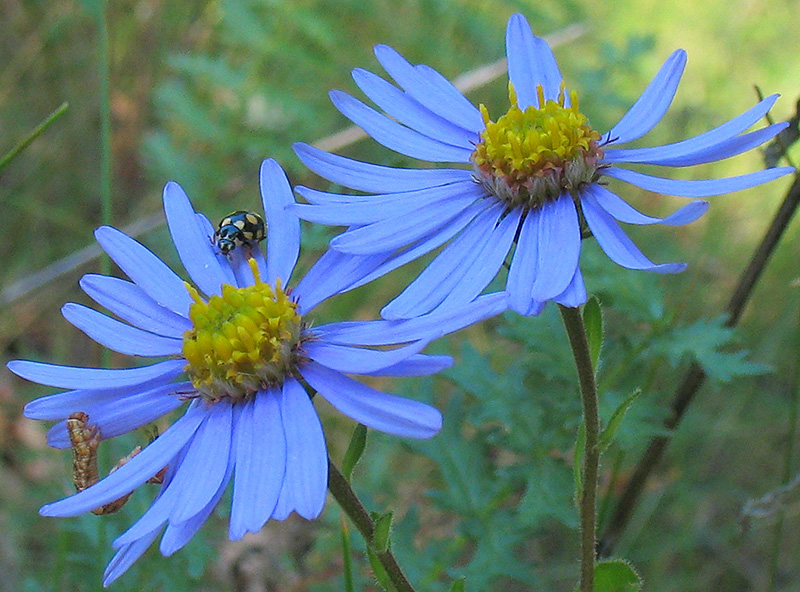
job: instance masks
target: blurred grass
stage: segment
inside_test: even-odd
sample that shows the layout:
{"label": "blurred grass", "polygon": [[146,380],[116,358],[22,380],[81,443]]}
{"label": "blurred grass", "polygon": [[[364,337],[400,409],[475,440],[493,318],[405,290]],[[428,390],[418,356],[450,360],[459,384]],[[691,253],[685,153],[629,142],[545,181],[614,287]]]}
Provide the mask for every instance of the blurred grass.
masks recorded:
{"label": "blurred grass", "polygon": [[[605,130],[623,114],[671,51],[680,46],[690,52],[687,71],[669,114],[646,139],[646,145],[675,141],[718,125],[754,104],[753,84],[784,95],[772,113],[778,120],[790,118],[800,86],[795,26],[800,18],[800,3],[648,1],[621,0],[617,3],[449,0],[171,2],[123,0],[110,3],[114,224],[120,227],[160,211],[160,191],[167,179],[181,182],[197,206],[213,220],[233,209],[258,208],[257,170],[263,157],[279,158],[293,182],[325,187],[302,168],[290,149],[294,141],[315,141],[348,125],[327,100],[331,87],[359,94],[348,73],[354,66],[380,70],[370,50],[377,42],[392,45],[412,61],[427,63],[451,78],[503,56],[504,23],[512,12],[523,10],[539,35],[582,21],[590,33],[556,52],[563,73],[595,127]],[[791,374],[797,364],[797,226],[794,222],[763,278],[737,336],[756,361],[773,366],[777,372],[706,389],[669,449],[669,464],[659,473],[618,552],[634,561],[652,590],[757,590],[766,579],[767,530],[742,534],[735,523],[740,505],[780,483]],[[63,101],[71,103],[68,113],[0,172],[0,237],[0,284],[5,287],[89,244],[99,220],[99,88],[94,21],[86,5],[66,1],[0,0],[0,154],[5,154]],[[23,403],[48,391],[12,378],[6,370],[0,376],[0,528],[4,533],[0,547],[0,590],[94,590],[111,550],[96,546],[96,517],[55,521],[38,517],[38,505],[69,493],[67,455],[44,447],[42,426],[19,417]],[[688,322],[716,317],[787,185],[786,181],[714,199],[709,216],[687,228],[631,230],[631,234],[653,260],[688,260],[688,272],[665,278],[614,270],[616,286],[628,284],[638,303],[626,303],[623,292],[614,293],[622,311],[659,307],[660,296],[644,302],[640,295],[662,290],[667,316]],[[185,550],[166,560],[153,549],[113,589],[238,590],[254,578],[262,583],[270,578],[247,563],[248,554],[262,558],[272,539],[290,541],[271,559],[289,579],[278,581],[284,590],[336,590],[342,561],[337,556],[338,513],[330,503],[322,520],[309,526],[296,521],[270,527],[268,536],[238,545],[224,543],[224,508]],[[417,539],[438,542],[439,556],[465,564],[472,542],[457,535],[458,513],[444,511],[425,491],[444,486],[437,466],[394,439],[376,435],[355,478],[377,510],[396,506],[420,527],[402,526]],[[0,311],[0,337],[5,359],[23,357],[80,365],[98,365],[100,349],[63,321],[56,311],[65,300],[87,301],[77,289],[77,271]],[[570,530],[552,523],[522,547],[548,590],[569,589],[574,561]],[[322,318],[370,318],[421,266],[416,265],[339,299],[319,311]],[[496,366],[508,347],[494,345],[496,327],[520,322],[512,319],[474,328],[438,347],[464,356],[460,342],[468,340]],[[668,174],[691,178],[740,174],[762,166],[756,152],[728,161]],[[681,199],[648,195],[625,186],[623,194],[648,213],[662,213],[684,203]],[[334,459],[342,456],[352,425],[322,409]],[[611,343],[623,344],[648,328],[607,310]],[[341,152],[350,156],[393,165],[408,162],[366,140]],[[148,502],[136,495],[123,513],[103,521],[110,540],[133,522]],[[787,538],[778,590],[796,589],[798,541]],[[505,79],[470,94],[496,114],[506,109]],[[305,226],[303,266],[309,265],[327,242],[330,230]],[[143,242],[173,265],[179,265],[163,227],[144,235]],[[646,378],[654,393],[667,397],[678,373],[664,364]],[[546,426],[553,450],[567,451],[573,426]],[[461,390],[437,379],[435,400],[443,409]],[[542,399],[536,405],[558,417],[572,413],[571,402]],[[631,433],[629,446],[621,451],[623,468],[634,461],[643,434]],[[110,444],[112,457],[124,455],[140,435]],[[475,454],[490,467],[503,466],[502,458],[485,457],[465,444],[464,454]],[[484,428],[467,423],[459,428],[468,439]],[[524,322],[533,332],[550,321],[537,319]],[[562,340],[557,323],[550,339]],[[392,478],[402,467],[403,481]],[[790,517],[787,532],[798,526]]]}

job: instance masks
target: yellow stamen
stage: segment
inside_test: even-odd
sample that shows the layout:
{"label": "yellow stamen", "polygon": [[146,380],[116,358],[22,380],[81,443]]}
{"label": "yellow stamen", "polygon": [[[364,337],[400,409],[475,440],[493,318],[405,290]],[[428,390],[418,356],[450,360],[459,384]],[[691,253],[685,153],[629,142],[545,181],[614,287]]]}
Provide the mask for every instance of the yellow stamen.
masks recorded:
{"label": "yellow stamen", "polygon": [[487,108],[481,104],[480,109],[486,127],[471,157],[482,182],[501,200],[508,201],[510,207],[521,205],[532,208],[557,197],[565,191],[576,191],[581,184],[592,182],[602,150],[598,145],[600,134],[591,128],[585,115],[580,112],[578,98],[574,91],[570,93],[570,106],[566,107],[565,89],[562,83],[557,101],[545,99],[543,86],[536,86],[539,107],[529,106],[524,110],[519,109],[517,95],[513,85],[509,83],[510,110],[495,122],[491,120]]}
{"label": "yellow stamen", "polygon": [[193,302],[188,313],[194,327],[184,333],[183,354],[187,362],[186,371],[194,386],[205,399],[213,402],[228,397],[239,401],[261,389],[280,384],[295,364],[303,326],[297,307],[282,288],[279,279],[274,288],[262,281],[256,262],[250,258],[249,263],[254,279],[254,284],[244,288],[222,285],[222,295],[213,295],[206,303],[193,286],[186,285]]}

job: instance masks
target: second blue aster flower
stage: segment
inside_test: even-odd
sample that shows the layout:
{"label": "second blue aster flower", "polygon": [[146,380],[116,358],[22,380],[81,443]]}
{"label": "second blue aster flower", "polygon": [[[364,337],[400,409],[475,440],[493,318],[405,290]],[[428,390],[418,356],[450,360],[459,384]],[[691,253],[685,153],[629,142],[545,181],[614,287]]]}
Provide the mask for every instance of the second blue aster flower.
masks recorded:
{"label": "second blue aster flower", "polygon": [[624,233],[618,223],[684,225],[704,215],[709,203],[696,199],[664,219],[643,215],[606,187],[603,178],[614,178],[651,191],[696,198],[736,191],[761,184],[791,172],[792,168],[775,168],[729,178],[691,181],[660,178],[618,167],[622,164],[647,164],[681,167],[717,161],[754,148],[776,135],[786,124],[771,125],[749,133],[743,133],[765,115],[777,98],[774,94],[731,121],[698,136],[673,144],[637,149],[616,147],[644,136],[660,121],[672,101],[687,59],[684,50],[675,50],[634,105],[610,131],[602,134],[593,129],[579,107],[577,94],[566,89],[553,54],[545,41],[533,35],[525,18],[517,13],[509,21],[506,40],[508,61],[510,109],[494,121],[484,106],[476,108],[444,77],[425,65],[413,65],[388,46],[376,46],[375,56],[397,85],[361,68],[352,72],[357,85],[385,114],[342,92],[330,93],[337,108],[384,146],[416,159],[469,165],[465,168],[404,169],[374,165],[330,154],[300,143],[295,148],[303,163],[328,180],[370,195],[338,195],[301,187],[296,190],[311,204],[292,206],[303,219],[349,228],[331,241],[331,247],[342,253],[372,257],[376,267],[370,277],[376,277],[444,245],[428,267],[381,312],[388,319],[408,318],[471,301],[496,277],[512,252],[506,284],[510,307],[522,314],[537,314],[548,299],[567,306],[579,306],[588,298],[579,266],[582,237],[592,235],[611,260],[626,268],[671,273],[684,270],[684,263],[655,264],[647,258]]}

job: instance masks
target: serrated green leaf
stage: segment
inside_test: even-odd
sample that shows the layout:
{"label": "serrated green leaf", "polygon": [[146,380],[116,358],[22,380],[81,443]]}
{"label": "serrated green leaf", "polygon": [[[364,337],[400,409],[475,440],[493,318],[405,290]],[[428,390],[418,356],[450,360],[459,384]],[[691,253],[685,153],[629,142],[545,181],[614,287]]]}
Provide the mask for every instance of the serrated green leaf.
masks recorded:
{"label": "serrated green leaf", "polygon": [[450,588],[450,592],[466,592],[465,578],[461,577],[453,582]]}
{"label": "serrated green leaf", "polygon": [[375,551],[379,553],[383,553],[387,551],[389,547],[391,535],[392,518],[393,516],[392,511],[378,515],[375,519],[375,530],[373,536],[372,545]]}
{"label": "serrated green leaf", "polygon": [[598,364],[603,341],[603,330],[604,332],[602,311],[599,300],[596,296],[592,296],[586,303],[583,308],[583,318],[590,354],[593,370],[597,371]]}
{"label": "serrated green leaf", "polygon": [[351,479],[352,473],[356,465],[360,459],[365,449],[367,434],[367,427],[359,423],[354,430],[349,444],[344,456],[342,463],[342,472],[348,483]]}
{"label": "serrated green leaf", "polygon": [[520,524],[534,528],[543,528],[547,519],[556,519],[568,527],[573,528],[578,527],[578,517],[572,495],[572,479],[571,470],[563,460],[545,456],[531,461],[526,471],[528,475],[525,492],[519,504],[517,514]]}
{"label": "serrated green leaf", "polygon": [[582,477],[582,472],[586,441],[585,424],[582,420],[579,428],[574,451],[573,460],[573,470],[575,501],[577,505],[582,497],[583,486]]}
{"label": "serrated green leaf", "polygon": [[641,395],[641,389],[636,389],[632,394],[623,401],[619,405],[612,415],[607,425],[600,434],[598,446],[601,454],[605,451],[612,442],[619,427],[627,411],[635,400]]}
{"label": "serrated green leaf", "polygon": [[642,579],[627,560],[617,559],[613,559],[605,561],[599,562],[595,565],[594,580],[594,592],[637,592],[641,590],[642,586]]}

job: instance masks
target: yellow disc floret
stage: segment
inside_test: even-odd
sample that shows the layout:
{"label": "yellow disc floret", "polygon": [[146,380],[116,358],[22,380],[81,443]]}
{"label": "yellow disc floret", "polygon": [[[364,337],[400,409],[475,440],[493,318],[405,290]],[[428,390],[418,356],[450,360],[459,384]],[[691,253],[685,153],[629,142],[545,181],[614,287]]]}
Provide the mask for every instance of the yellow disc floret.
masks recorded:
{"label": "yellow disc floret", "polygon": [[520,206],[534,208],[567,192],[575,193],[581,185],[593,181],[602,152],[599,146],[600,134],[591,128],[585,115],[579,111],[577,94],[573,91],[570,95],[570,107],[565,106],[565,95],[563,86],[557,101],[545,100],[542,85],[537,86],[540,107],[528,106],[524,111],[519,108],[513,85],[509,84],[510,109],[494,123],[484,105],[480,106],[485,126],[472,157],[479,179],[489,191],[511,207]]}
{"label": "yellow disc floret", "polygon": [[222,295],[213,295],[206,303],[194,288],[186,284],[193,301],[189,314],[194,327],[183,334],[183,354],[188,363],[185,369],[194,386],[205,399],[212,402],[228,397],[239,401],[264,388],[280,384],[297,362],[297,351],[301,338],[303,324],[295,303],[290,300],[278,281],[274,289],[268,284],[262,282],[255,261],[249,260],[255,281],[250,287],[238,288],[227,284],[222,286]]}

